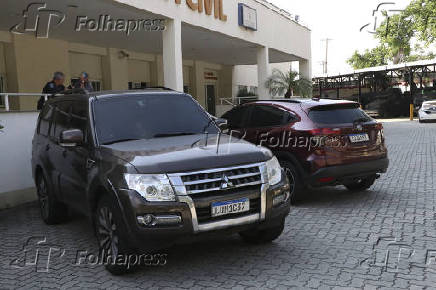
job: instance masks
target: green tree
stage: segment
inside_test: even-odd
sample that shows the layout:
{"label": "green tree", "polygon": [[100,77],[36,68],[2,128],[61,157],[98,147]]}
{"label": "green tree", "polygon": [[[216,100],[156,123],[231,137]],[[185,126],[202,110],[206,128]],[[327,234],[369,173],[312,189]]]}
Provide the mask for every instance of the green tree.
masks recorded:
{"label": "green tree", "polygon": [[265,84],[266,88],[268,88],[271,95],[274,96],[284,96],[287,98],[297,95],[303,97],[307,97],[311,96],[312,92],[312,84],[311,80],[304,78],[297,72],[290,70],[285,73],[277,69],[274,69],[271,76],[268,79]]}
{"label": "green tree", "polygon": [[347,60],[348,64],[349,64],[355,69],[362,69],[368,67],[372,67],[376,66],[387,65],[388,54],[388,50],[385,46],[381,45],[371,50],[367,49],[362,53],[356,50],[350,59]]}
{"label": "green tree", "polygon": [[403,13],[411,19],[416,35],[417,39],[427,45],[433,44],[436,40],[436,0],[413,0]]}
{"label": "green tree", "polygon": [[[423,50],[423,46],[427,48],[436,41],[436,0],[413,0],[405,10],[398,14],[388,17],[386,11],[383,12],[385,19],[377,30],[375,36],[379,43],[377,47],[371,50],[366,50],[362,53],[356,51],[347,61],[354,69],[358,69],[375,66],[384,65],[390,62],[395,64],[403,62],[431,59],[435,57],[434,53]],[[412,47],[412,42],[417,42],[417,47]]]}

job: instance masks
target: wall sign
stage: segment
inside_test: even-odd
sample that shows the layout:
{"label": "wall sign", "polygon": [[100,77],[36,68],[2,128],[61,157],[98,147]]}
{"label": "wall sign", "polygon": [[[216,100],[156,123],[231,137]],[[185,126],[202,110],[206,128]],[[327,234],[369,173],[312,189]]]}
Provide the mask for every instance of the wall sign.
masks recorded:
{"label": "wall sign", "polygon": [[257,11],[254,9],[242,3],[238,3],[239,14],[238,12],[239,18],[239,25],[252,30],[256,31],[257,29]]}
{"label": "wall sign", "polygon": [[206,71],[205,73],[204,71],[204,76],[205,80],[211,80],[216,81],[218,80],[218,76],[217,76],[216,72],[210,71]]}
{"label": "wall sign", "polygon": [[[194,11],[198,11],[198,13],[204,13],[207,15],[212,15],[212,11],[213,13],[215,18],[225,22],[227,21],[227,15],[224,14],[223,4],[223,0],[186,0],[186,4],[190,9]],[[177,4],[181,4],[181,0],[175,0],[176,5]]]}

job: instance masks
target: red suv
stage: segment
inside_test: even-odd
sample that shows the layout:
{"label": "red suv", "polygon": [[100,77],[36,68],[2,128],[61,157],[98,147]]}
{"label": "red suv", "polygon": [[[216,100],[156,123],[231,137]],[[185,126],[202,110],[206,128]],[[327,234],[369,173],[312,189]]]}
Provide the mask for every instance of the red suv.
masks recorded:
{"label": "red suv", "polygon": [[274,152],[287,174],[291,184],[291,199],[294,203],[301,198],[305,188],[309,185],[313,187],[343,185],[350,190],[365,190],[371,187],[380,174],[386,172],[389,164],[388,156],[384,139],[383,126],[365,113],[356,102],[322,99],[294,99],[288,100],[260,101],[249,103],[236,107],[222,116],[227,120],[231,134],[256,144],[267,147]]}

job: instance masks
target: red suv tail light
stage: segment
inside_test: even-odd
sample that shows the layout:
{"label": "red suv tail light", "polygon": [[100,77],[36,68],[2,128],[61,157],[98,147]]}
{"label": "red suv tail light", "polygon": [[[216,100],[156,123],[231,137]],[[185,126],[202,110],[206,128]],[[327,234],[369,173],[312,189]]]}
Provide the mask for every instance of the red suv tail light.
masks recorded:
{"label": "red suv tail light", "polygon": [[322,135],[324,136],[333,135],[337,135],[341,134],[341,129],[339,128],[316,128],[318,129],[313,129],[309,131],[310,134],[316,136]]}

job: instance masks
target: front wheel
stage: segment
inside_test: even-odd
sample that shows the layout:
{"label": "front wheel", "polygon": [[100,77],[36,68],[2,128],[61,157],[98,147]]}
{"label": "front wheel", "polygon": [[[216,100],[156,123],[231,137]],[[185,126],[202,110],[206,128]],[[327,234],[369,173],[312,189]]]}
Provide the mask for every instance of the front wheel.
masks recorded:
{"label": "front wheel", "polygon": [[374,184],[377,177],[376,175],[372,175],[364,178],[360,178],[348,183],[345,183],[344,185],[348,190],[353,191],[363,191],[368,189]]}
{"label": "front wheel", "polygon": [[283,233],[285,220],[284,222],[284,219],[280,224],[280,225],[265,229],[259,230],[254,230],[242,232],[240,234],[241,238],[246,242],[252,244],[258,244],[269,243],[275,240],[280,237],[281,234]]}
{"label": "front wheel", "polygon": [[281,164],[284,171],[287,176],[289,182],[290,188],[290,201],[292,205],[294,205],[300,201],[301,199],[302,194],[305,188],[301,177],[298,171],[295,166],[291,163],[286,161],[282,161]]}
{"label": "front wheel", "polygon": [[[97,208],[95,215],[95,229],[100,251],[105,258],[104,265],[109,272],[114,275],[122,275],[132,270],[129,265],[123,262],[125,258],[133,252],[128,244],[126,230],[121,216],[121,212],[113,199],[108,196],[103,196],[99,202]],[[122,259],[118,259],[118,257],[122,257]]]}

